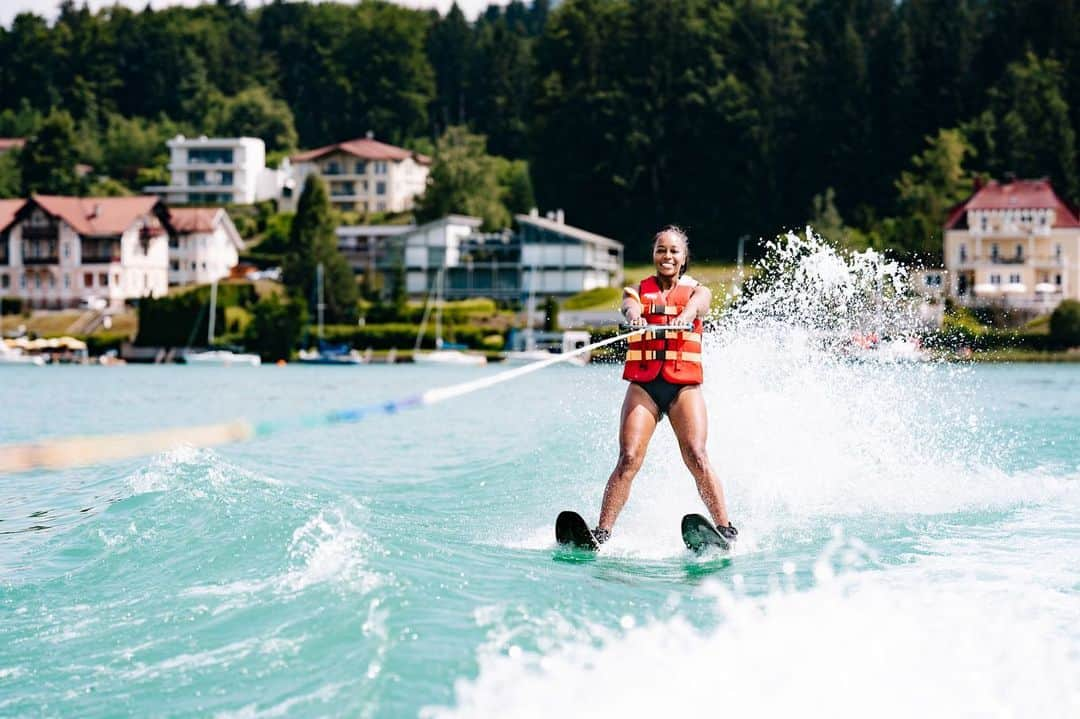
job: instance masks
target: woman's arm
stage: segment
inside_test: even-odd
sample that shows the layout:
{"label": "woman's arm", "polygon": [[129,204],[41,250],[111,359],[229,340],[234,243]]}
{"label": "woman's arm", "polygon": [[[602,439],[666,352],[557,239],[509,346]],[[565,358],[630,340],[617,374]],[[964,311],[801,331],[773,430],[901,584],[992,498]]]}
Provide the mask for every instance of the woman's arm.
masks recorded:
{"label": "woman's arm", "polygon": [[642,316],[643,306],[638,291],[630,287],[625,287],[620,310],[625,319],[626,324],[633,326],[640,326],[646,324]]}

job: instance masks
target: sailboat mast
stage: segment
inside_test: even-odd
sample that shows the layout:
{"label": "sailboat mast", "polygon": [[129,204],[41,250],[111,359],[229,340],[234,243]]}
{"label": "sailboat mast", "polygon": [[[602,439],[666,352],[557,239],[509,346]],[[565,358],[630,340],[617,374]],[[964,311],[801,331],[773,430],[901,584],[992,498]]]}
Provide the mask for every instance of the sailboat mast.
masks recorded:
{"label": "sailboat mast", "polygon": [[320,262],[317,266],[317,288],[318,296],[317,307],[318,329],[318,335],[319,339],[323,339],[324,311],[325,307],[324,296],[324,265]]}
{"label": "sailboat mast", "polygon": [[210,302],[210,313],[208,327],[208,346],[212,346],[215,329],[216,311],[217,283],[216,279],[212,282]]}

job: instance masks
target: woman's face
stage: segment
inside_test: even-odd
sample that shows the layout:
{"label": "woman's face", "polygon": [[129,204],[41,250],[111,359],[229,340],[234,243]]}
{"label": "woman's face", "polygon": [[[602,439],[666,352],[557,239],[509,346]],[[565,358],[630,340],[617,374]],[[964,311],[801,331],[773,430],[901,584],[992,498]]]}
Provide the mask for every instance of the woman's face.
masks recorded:
{"label": "woman's face", "polygon": [[664,232],[656,241],[654,245],[654,262],[658,275],[673,278],[678,278],[681,270],[686,262],[686,245],[679,236],[671,232]]}

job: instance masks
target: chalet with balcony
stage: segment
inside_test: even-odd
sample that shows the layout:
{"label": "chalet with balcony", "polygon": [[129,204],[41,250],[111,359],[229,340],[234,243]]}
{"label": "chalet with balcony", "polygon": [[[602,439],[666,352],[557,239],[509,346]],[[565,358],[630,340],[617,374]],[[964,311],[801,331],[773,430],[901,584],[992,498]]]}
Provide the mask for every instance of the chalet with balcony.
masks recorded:
{"label": "chalet with balcony", "polygon": [[89,198],[36,195],[27,200],[10,201],[0,204],[0,292],[24,298],[31,308],[60,308],[79,305],[83,300],[100,297],[115,307],[138,297],[165,295],[168,285],[168,235],[172,230],[168,210],[159,198],[153,197],[123,197]]}
{"label": "chalet with balcony", "polygon": [[170,208],[169,214],[174,233],[169,236],[169,265],[168,280],[170,285],[205,284],[227,277],[239,261],[239,253],[243,250],[243,240],[227,212],[221,208]]}
{"label": "chalet with balcony", "polygon": [[381,212],[401,212],[411,210],[417,197],[425,192],[431,159],[409,150],[377,141],[369,132],[366,137],[337,143],[301,153],[290,158],[296,190],[288,196],[282,196],[282,210],[294,211],[302,189],[308,175],[316,174],[326,182],[331,204],[339,210],[364,213]]}
{"label": "chalet with balcony", "polygon": [[991,182],[977,188],[971,197],[952,210],[945,224],[944,241],[944,261],[947,272],[947,294],[962,303],[970,305],[995,304],[1038,312],[1050,311],[1064,298],[1080,299],[1080,218],[1075,210],[1058,196],[1047,179]]}

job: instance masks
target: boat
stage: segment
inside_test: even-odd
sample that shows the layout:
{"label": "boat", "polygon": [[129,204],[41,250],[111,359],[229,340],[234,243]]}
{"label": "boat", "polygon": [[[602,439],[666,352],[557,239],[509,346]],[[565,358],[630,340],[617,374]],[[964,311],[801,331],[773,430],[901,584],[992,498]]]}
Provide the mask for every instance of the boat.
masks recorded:
{"label": "boat", "polygon": [[27,354],[24,350],[5,340],[0,342],[0,365],[17,365],[44,366],[46,362],[45,358],[40,355],[32,354]]}
{"label": "boat", "polygon": [[[445,342],[442,336],[442,313],[444,269],[440,268],[427,299],[423,316],[414,347],[413,362],[421,364],[429,364],[471,366],[485,365],[488,361],[484,355],[465,351],[467,349],[464,345]],[[435,350],[421,352],[420,347],[433,305],[435,309],[435,327],[436,331]]]}
{"label": "boat", "polygon": [[[578,331],[544,332],[527,328],[523,330],[512,330],[507,343],[511,349],[502,353],[503,360],[510,364],[524,364],[549,359],[554,355],[565,354],[584,347],[590,343],[591,338],[588,332]],[[589,361],[589,357],[587,353],[569,358],[566,363],[584,367]]]}
{"label": "boat", "polygon": [[[258,354],[244,353],[238,353],[228,349],[211,349],[206,351],[196,352],[185,352],[182,357],[185,364],[193,364],[209,366],[261,366],[261,358]],[[217,280],[214,280],[211,287],[211,294],[209,310],[208,337],[208,345],[212,348],[215,328],[217,288]]]}
{"label": "boat", "polygon": [[298,351],[298,361],[302,364],[335,365],[355,365],[365,363],[365,358],[356,350],[345,344],[337,344],[325,342],[323,336],[325,303],[324,298],[324,264],[319,263],[316,270],[317,302],[317,324],[318,340],[316,348],[306,349]]}

